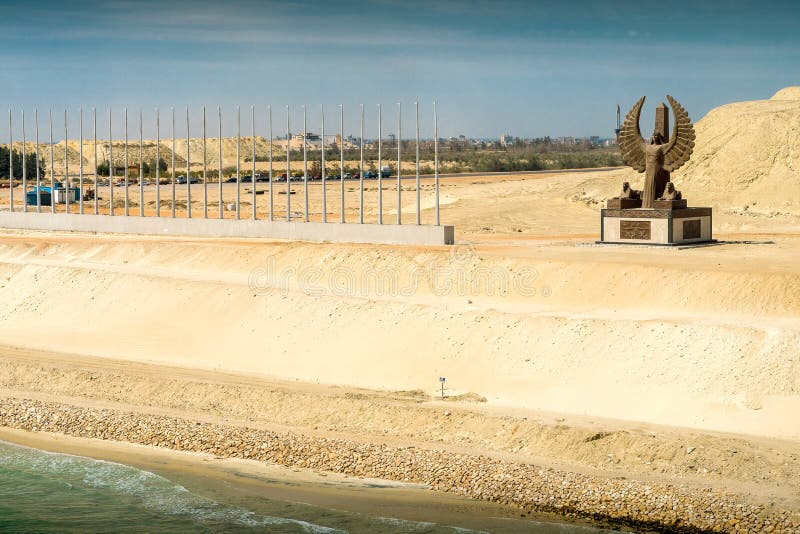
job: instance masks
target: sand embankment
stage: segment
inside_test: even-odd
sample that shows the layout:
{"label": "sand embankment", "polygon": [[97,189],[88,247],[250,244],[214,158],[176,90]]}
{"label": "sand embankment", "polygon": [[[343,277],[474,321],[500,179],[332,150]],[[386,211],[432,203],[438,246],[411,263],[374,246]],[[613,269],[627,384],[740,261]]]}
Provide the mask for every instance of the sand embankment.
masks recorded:
{"label": "sand embankment", "polygon": [[[128,442],[324,471],[418,483],[447,492],[513,505],[535,515],[550,512],[662,530],[714,531],[761,530],[770,525],[790,532],[796,519],[799,474],[795,442],[714,433],[523,410],[503,411],[474,399],[438,401],[421,391],[377,391],[262,379],[254,376],[184,369],[3,347],[0,351],[0,426],[48,433]],[[58,440],[46,447],[61,450]]]}
{"label": "sand embankment", "polygon": [[517,253],[502,245],[428,249],[283,243],[7,234],[0,238],[0,343],[54,351],[221,370],[372,388],[437,390],[442,375],[451,393],[475,392],[496,404],[783,437],[800,437],[800,423],[784,416],[800,408],[797,348],[800,344],[800,271],[794,238],[767,245],[731,245],[692,251],[577,247],[573,244],[533,246]]}

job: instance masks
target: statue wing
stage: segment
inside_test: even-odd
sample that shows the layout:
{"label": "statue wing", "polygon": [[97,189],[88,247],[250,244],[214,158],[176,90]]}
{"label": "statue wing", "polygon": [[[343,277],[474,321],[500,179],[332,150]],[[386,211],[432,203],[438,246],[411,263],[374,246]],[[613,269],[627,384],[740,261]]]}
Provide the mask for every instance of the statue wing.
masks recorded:
{"label": "statue wing", "polygon": [[664,169],[670,172],[674,171],[681,167],[690,157],[693,151],[695,137],[695,133],[687,111],[672,97],[668,95],[666,95],[672,109],[674,121],[674,128],[667,146],[664,151]]}
{"label": "statue wing", "polygon": [[646,163],[644,146],[645,142],[641,135],[639,125],[640,114],[645,98],[643,95],[636,103],[627,114],[619,134],[618,140],[622,157],[625,164],[633,168],[638,172],[644,172]]}

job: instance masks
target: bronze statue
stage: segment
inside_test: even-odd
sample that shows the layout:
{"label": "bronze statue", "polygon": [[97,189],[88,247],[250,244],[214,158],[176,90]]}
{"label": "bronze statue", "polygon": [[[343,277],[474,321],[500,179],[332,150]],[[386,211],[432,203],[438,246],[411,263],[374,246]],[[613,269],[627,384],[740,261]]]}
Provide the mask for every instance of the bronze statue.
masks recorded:
{"label": "bronze statue", "polygon": [[655,131],[653,137],[648,141],[642,138],[639,127],[639,117],[645,98],[641,97],[626,116],[619,135],[619,144],[624,162],[639,172],[645,172],[645,184],[641,195],[643,208],[653,208],[654,201],[662,197],[667,186],[667,173],[677,170],[690,158],[694,147],[695,133],[687,112],[675,99],[667,95],[673,114],[675,125],[669,140],[664,139],[660,132]]}
{"label": "bronze statue", "polygon": [[674,185],[671,181],[666,184],[664,193],[659,197],[659,200],[681,200],[682,196],[681,192],[675,189]]}
{"label": "bronze statue", "polygon": [[620,194],[617,198],[624,199],[640,199],[641,192],[634,190],[630,187],[630,185],[628,181],[623,182],[623,186],[622,190]]}

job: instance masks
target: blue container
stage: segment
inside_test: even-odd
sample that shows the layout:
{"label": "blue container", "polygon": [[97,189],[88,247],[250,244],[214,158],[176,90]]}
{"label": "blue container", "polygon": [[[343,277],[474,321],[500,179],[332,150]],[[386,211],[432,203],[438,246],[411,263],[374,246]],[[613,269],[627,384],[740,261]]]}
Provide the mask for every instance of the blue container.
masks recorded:
{"label": "blue container", "polygon": [[[51,191],[49,187],[42,187],[39,191],[39,195],[38,195],[41,199],[41,206],[51,206],[52,198]],[[37,206],[37,192],[35,187],[34,190],[26,192],[26,204],[30,206]]]}

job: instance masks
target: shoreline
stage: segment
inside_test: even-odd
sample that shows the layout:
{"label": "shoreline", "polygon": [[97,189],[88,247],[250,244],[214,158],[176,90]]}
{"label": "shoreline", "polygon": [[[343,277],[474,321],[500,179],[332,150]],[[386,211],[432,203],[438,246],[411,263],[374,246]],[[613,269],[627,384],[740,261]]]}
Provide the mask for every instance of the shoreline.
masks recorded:
{"label": "shoreline", "polygon": [[[434,522],[441,525],[461,523],[471,529],[491,529],[509,533],[529,523],[562,525],[564,520],[556,515],[521,518],[518,509],[435,491],[421,485],[379,479],[359,478],[234,458],[220,457],[204,453],[177,450],[125,442],[87,438],[47,432],[34,432],[0,426],[0,442],[48,452],[89,458],[127,465],[160,475],[187,488],[190,492],[215,500],[219,499],[219,492],[208,496],[208,481],[223,487],[226,499],[262,499],[303,504],[335,510],[416,522]],[[591,523],[583,522],[574,525],[596,526]]]}
{"label": "shoreline", "polygon": [[734,527],[748,531],[765,531],[771,526],[791,532],[798,527],[785,511],[769,510],[764,506],[747,504],[734,496],[710,489],[699,491],[680,485],[645,483],[623,478],[607,479],[472,455],[449,453],[421,448],[358,443],[338,439],[312,438],[292,433],[280,434],[267,431],[107,409],[85,408],[63,404],[6,397],[0,408],[0,425],[28,431],[56,432],[72,436],[134,443],[211,454],[222,457],[254,460],[296,468],[306,468],[355,476],[424,484],[436,490],[519,508],[526,514],[551,513],[570,519],[600,520],[609,524],[649,530],[684,532],[724,532]]}

